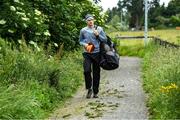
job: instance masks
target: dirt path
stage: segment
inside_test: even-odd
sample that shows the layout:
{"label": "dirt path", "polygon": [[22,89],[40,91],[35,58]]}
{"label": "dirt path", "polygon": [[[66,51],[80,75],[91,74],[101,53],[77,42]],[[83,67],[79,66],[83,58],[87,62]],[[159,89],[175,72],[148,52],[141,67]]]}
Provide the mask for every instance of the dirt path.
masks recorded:
{"label": "dirt path", "polygon": [[132,57],[121,57],[120,64],[120,68],[116,70],[112,71],[102,71],[102,75],[100,89],[99,98],[97,99],[91,98],[93,99],[87,99],[85,98],[86,92],[84,89],[84,87],[79,90],[78,91],[76,95],[64,105],[64,108],[58,110],[49,118],[52,119],[58,119],[79,120],[85,120],[89,119],[98,120],[110,120],[131,119],[148,119],[148,114],[147,109],[145,105],[145,95],[143,91],[142,86],[140,79],[140,63],[141,59]]}

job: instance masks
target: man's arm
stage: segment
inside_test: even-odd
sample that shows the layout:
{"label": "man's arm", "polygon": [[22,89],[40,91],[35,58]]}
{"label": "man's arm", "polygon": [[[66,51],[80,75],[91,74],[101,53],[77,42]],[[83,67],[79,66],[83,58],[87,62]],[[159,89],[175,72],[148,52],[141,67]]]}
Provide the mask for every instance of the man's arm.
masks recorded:
{"label": "man's arm", "polygon": [[99,36],[98,36],[101,41],[107,42],[107,38],[105,33],[101,27],[100,26],[100,31]]}
{"label": "man's arm", "polygon": [[85,39],[83,35],[83,29],[82,31],[81,29],[79,38],[80,40],[80,45],[83,45],[85,47],[89,44],[85,43]]}
{"label": "man's arm", "polygon": [[101,27],[98,27],[97,30],[94,31],[94,33],[98,38],[99,40],[103,42],[103,41],[106,42],[107,42],[107,38],[105,33]]}

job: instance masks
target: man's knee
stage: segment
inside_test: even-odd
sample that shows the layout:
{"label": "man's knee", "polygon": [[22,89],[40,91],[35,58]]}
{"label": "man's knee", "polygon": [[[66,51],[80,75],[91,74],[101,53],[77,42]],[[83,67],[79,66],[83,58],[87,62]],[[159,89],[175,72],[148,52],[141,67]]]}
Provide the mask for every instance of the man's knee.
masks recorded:
{"label": "man's knee", "polygon": [[91,70],[86,70],[85,72],[84,70],[84,75],[91,75]]}

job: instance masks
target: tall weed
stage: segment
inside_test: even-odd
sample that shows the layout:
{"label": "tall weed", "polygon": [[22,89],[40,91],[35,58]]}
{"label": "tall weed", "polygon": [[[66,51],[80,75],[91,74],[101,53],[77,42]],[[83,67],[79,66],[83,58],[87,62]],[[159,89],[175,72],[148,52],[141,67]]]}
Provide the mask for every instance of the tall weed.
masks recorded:
{"label": "tall weed", "polygon": [[143,71],[144,87],[147,92],[148,92],[149,96],[148,106],[150,107],[151,117],[151,118],[156,119],[179,119],[180,117],[180,89],[180,49],[168,48],[166,48],[158,46],[152,46],[147,49],[143,64]]}
{"label": "tall weed", "polygon": [[60,60],[57,60],[57,54],[56,57],[48,55],[41,49],[40,51],[34,50],[27,46],[20,50],[13,48],[8,43],[1,39],[0,40],[0,119],[38,119],[43,118],[48,115],[53,108],[62,103],[74,93],[82,82],[82,60],[81,56],[80,51],[69,52],[65,52]]}

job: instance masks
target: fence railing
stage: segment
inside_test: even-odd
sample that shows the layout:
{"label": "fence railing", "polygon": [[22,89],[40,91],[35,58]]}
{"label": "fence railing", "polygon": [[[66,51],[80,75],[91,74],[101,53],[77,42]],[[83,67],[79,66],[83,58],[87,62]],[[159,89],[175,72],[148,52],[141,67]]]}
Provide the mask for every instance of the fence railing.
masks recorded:
{"label": "fence railing", "polygon": [[[143,36],[117,36],[114,38],[123,40],[127,39],[125,40],[130,39],[128,40],[135,39],[143,39],[145,37]],[[148,36],[148,38],[153,38],[153,36]]]}
{"label": "fence railing", "polygon": [[[162,39],[158,37],[150,36],[147,37],[150,38],[153,40],[154,40],[155,43],[165,47],[167,47],[180,48],[180,45],[175,44]],[[144,39],[144,36],[116,36],[115,39],[126,40],[140,39]]]}

